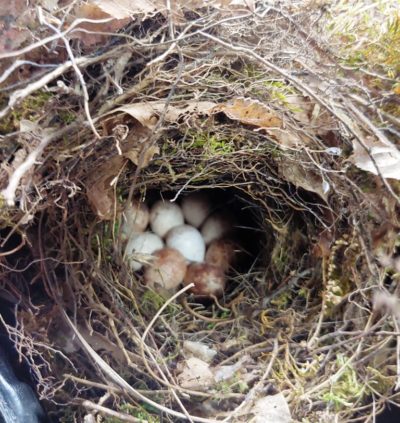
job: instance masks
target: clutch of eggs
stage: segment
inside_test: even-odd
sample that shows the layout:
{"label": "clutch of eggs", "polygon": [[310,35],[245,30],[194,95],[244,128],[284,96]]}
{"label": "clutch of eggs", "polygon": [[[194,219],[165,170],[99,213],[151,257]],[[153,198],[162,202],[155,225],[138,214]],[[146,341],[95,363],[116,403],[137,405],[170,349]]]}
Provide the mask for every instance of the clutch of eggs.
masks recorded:
{"label": "clutch of eggs", "polygon": [[234,225],[234,217],[227,212],[221,211],[213,212],[214,206],[206,193],[200,191],[189,194],[183,198],[181,207],[176,203],[160,200],[153,204],[150,208],[143,202],[136,199],[121,213],[121,235],[123,240],[127,240],[125,254],[128,263],[134,272],[144,268],[144,280],[147,285],[155,289],[174,291],[181,284],[187,285],[194,282],[191,292],[196,296],[205,297],[222,295],[226,284],[226,274],[234,263],[238,246],[229,236],[233,233]]}

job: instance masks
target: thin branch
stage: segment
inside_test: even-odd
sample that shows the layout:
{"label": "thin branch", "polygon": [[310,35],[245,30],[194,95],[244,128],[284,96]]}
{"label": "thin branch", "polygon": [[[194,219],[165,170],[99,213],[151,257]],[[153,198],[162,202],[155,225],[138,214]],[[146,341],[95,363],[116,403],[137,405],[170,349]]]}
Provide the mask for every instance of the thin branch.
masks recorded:
{"label": "thin branch", "polygon": [[87,400],[86,400],[81,403],[84,407],[104,414],[110,416],[117,418],[123,421],[135,423],[149,423],[148,421],[141,418],[136,418],[130,415],[112,410],[106,407],[96,404],[91,401]]}
{"label": "thin branch", "polygon": [[38,6],[38,14],[40,23],[44,24],[54,31],[61,38],[64,43],[67,52],[72,64],[73,69],[77,75],[81,85],[84,97],[84,108],[89,125],[92,131],[97,138],[101,138],[94,125],[93,120],[90,113],[89,106],[89,96],[85,80],[78,66],[75,58],[69,43],[65,37],[59,30],[59,29],[50,24],[44,17],[42,10],[40,6]]}

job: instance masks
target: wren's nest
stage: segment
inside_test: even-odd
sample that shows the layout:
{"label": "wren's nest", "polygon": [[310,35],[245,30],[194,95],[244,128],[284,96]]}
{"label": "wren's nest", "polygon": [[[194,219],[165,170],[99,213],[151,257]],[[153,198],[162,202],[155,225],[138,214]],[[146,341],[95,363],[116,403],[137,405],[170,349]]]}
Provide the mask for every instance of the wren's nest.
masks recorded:
{"label": "wren's nest", "polygon": [[[5,325],[22,358],[30,365],[34,385],[49,415],[61,421],[82,421],[89,414],[106,417],[105,421],[185,421],[222,421],[237,422],[266,421],[271,398],[276,399],[280,414],[303,422],[362,421],[383,409],[386,400],[400,402],[395,386],[398,321],[391,295],[396,289],[396,264],[393,260],[398,200],[396,186],[351,164],[361,141],[376,137],[367,109],[359,113],[339,90],[328,68],[322,68],[320,77],[309,70],[322,59],[317,44],[305,40],[302,30],[314,12],[298,14],[292,23],[285,13],[272,9],[263,17],[238,11],[235,19],[228,20],[225,10],[195,11],[190,21],[172,23],[161,13],[130,25],[122,31],[131,38],[116,38],[80,67],[87,84],[93,128],[87,122],[80,96],[60,89],[55,80],[21,100],[13,116],[20,116],[18,132],[9,131],[3,154],[9,165],[2,168],[3,222],[2,297],[14,306],[17,325]],[[233,209],[248,233],[245,245],[249,260],[230,277],[227,290],[219,302],[199,302],[184,292],[175,300],[167,300],[144,285],[140,273],[133,273],[123,260],[123,247],[119,232],[120,212],[131,198],[177,198],[195,190],[205,190]],[[32,151],[40,152],[14,191],[8,187],[14,173]],[[187,341],[200,343],[212,350],[210,361],[196,350],[191,360]],[[45,98],[40,109],[25,117],[23,107],[30,98]],[[73,87],[79,79],[72,69],[63,70],[63,85]],[[186,27],[187,32],[172,50],[169,37],[172,24],[176,40]],[[373,295],[378,296],[377,311],[373,309]],[[124,94],[115,95],[117,85],[123,88]],[[296,51],[296,60],[283,51]],[[188,22],[199,19],[191,28]]]}

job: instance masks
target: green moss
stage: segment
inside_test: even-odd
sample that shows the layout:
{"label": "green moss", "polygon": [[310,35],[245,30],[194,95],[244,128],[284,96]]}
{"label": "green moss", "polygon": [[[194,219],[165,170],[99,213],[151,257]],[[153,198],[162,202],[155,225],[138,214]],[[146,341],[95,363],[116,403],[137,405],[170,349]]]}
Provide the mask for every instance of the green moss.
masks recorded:
{"label": "green moss", "polygon": [[242,380],[242,378],[239,373],[235,373],[230,379],[221,381],[216,385],[216,391],[225,395],[233,393],[242,393],[240,394],[246,393],[249,389],[249,387],[247,383]]}
{"label": "green moss", "polygon": [[369,367],[367,368],[368,376],[368,384],[376,391],[384,395],[388,392],[390,392],[391,388],[395,385],[396,381],[396,376],[387,376],[378,371],[376,368]]}
{"label": "green moss", "polygon": [[321,395],[321,399],[325,402],[334,407],[336,411],[350,407],[357,401],[358,401],[364,397],[366,393],[366,389],[364,384],[359,382],[357,378],[357,373],[354,369],[351,364],[344,364],[349,360],[342,354],[338,354],[336,361],[338,367],[346,366],[345,369],[337,380],[333,382],[329,390],[325,392]]}
{"label": "green moss", "polygon": [[296,90],[293,87],[282,81],[278,81],[272,80],[274,81],[267,81],[262,84],[267,88],[267,89],[271,99],[276,100],[280,103],[287,106],[288,105],[287,100],[287,96],[296,94]]}
{"label": "green moss", "polygon": [[75,121],[76,119],[76,114],[72,112],[66,110],[58,112],[58,115],[61,121],[66,124],[69,124]]}
{"label": "green moss", "polygon": [[[157,410],[153,409],[147,412],[146,407],[138,407],[127,403],[123,403],[120,407],[119,411],[134,417],[142,421],[150,423],[160,423],[160,419],[156,416],[152,415],[151,412],[157,412]],[[103,421],[106,423],[122,423],[125,421],[115,417],[105,417]]]}
{"label": "green moss", "polygon": [[155,309],[159,309],[164,305],[165,301],[166,301],[164,297],[154,291],[150,290],[147,290],[144,294],[142,298],[142,302],[144,309],[148,308]]}
{"label": "green moss", "polygon": [[279,310],[286,310],[288,307],[292,298],[292,297],[289,291],[286,291],[284,292],[272,300],[271,299],[271,304],[272,304]]}
{"label": "green moss", "polygon": [[227,139],[219,137],[215,134],[201,133],[195,133],[188,136],[187,148],[196,149],[202,149],[206,158],[212,157],[218,155],[222,155],[231,153],[235,151],[235,147],[234,143],[232,139]]}
{"label": "green moss", "polygon": [[[0,134],[6,134],[18,130],[20,122],[22,119],[33,121],[37,120],[43,113],[43,109],[45,105],[53,96],[53,94],[43,90],[39,90],[26,98],[22,101],[20,105],[14,108],[0,123]],[[4,98],[2,102],[4,104]],[[5,102],[4,106],[7,104]]]}
{"label": "green moss", "polygon": [[[152,290],[149,289],[145,291],[141,300],[142,304],[142,307],[145,312],[150,314],[155,312],[159,310],[166,302],[166,298],[160,294]],[[175,303],[170,303],[167,307],[165,311],[166,315],[172,317],[176,315],[180,310],[180,306]]]}

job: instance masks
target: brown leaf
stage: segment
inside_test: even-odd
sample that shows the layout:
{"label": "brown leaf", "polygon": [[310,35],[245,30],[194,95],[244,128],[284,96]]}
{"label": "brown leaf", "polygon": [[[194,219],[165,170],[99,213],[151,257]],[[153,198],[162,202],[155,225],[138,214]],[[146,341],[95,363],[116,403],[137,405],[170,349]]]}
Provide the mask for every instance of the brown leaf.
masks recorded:
{"label": "brown leaf", "polygon": [[[110,22],[101,22],[97,23],[83,22],[76,28],[78,29],[71,32],[70,38],[77,38],[82,42],[84,46],[88,47],[103,43],[109,38],[109,35],[96,33],[94,32],[107,32],[112,33],[117,31],[131,21],[131,19],[126,17],[122,19],[116,19],[112,16],[103,10],[96,3],[84,3],[76,10],[74,19],[83,18],[95,20],[110,19]],[[77,30],[81,28],[93,32],[91,33],[85,32]]]}
{"label": "brown leaf", "polygon": [[304,190],[316,193],[324,200],[327,201],[327,193],[324,188],[323,181],[322,177],[312,171],[305,168],[300,162],[287,162],[279,164],[279,171],[283,178],[297,187],[303,188]]}
{"label": "brown leaf", "polygon": [[114,213],[114,205],[115,201],[113,188],[111,184],[112,182],[118,174],[123,164],[124,158],[121,156],[115,156],[107,162],[96,169],[95,170],[87,182],[87,194],[88,200],[93,210],[101,220],[112,220]]}
{"label": "brown leaf", "polygon": [[287,147],[295,147],[301,145],[305,145],[309,143],[309,138],[307,138],[300,133],[296,133],[296,132],[284,129],[276,128],[270,128],[266,130],[266,131],[272,138],[278,142],[280,146]]}
{"label": "brown leaf", "polygon": [[144,144],[141,150],[140,148],[136,149],[132,149],[123,154],[124,156],[129,159],[137,166],[141,168],[147,167],[155,154],[159,154],[160,150],[158,146],[153,145],[147,148]]}
{"label": "brown leaf", "polygon": [[274,111],[259,101],[247,98],[236,98],[229,102],[216,107],[214,111],[223,111],[230,119],[239,121],[245,124],[253,125],[261,128],[282,127],[282,120],[278,117]]}
{"label": "brown leaf", "polygon": [[[127,113],[138,121],[144,126],[150,129],[154,129],[158,121],[159,116],[164,112],[165,106],[165,102],[157,101],[158,102],[139,103],[126,105],[113,110],[105,115],[117,112]],[[216,104],[212,102],[205,102],[189,101],[183,104],[170,104],[164,116],[165,121],[172,123],[180,119],[192,116],[190,115],[204,114],[208,115],[212,113]]]}

